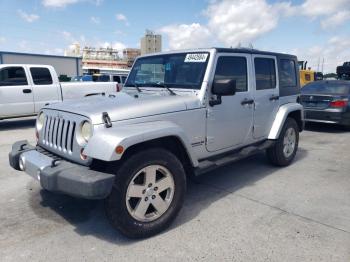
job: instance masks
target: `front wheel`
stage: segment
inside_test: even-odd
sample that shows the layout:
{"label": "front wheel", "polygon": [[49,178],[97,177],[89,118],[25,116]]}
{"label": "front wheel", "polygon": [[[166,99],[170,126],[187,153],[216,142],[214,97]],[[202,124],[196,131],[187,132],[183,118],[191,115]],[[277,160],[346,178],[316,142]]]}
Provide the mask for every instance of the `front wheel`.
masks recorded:
{"label": "front wheel", "polygon": [[286,166],[290,164],[293,160],[296,154],[298,148],[299,138],[299,128],[297,122],[292,118],[287,118],[282,130],[277,141],[272,147],[267,149],[266,151],[268,158],[272,164],[279,166]]}
{"label": "front wheel", "polygon": [[158,148],[150,149],[134,154],[124,161],[116,173],[116,179],[111,193],[105,202],[106,213],[111,223],[115,228],[128,237],[133,238],[142,238],[149,237],[158,233],[167,228],[174,219],[180,210],[183,204],[186,188],[186,177],[184,169],[181,163],[174,154],[164,149]]}

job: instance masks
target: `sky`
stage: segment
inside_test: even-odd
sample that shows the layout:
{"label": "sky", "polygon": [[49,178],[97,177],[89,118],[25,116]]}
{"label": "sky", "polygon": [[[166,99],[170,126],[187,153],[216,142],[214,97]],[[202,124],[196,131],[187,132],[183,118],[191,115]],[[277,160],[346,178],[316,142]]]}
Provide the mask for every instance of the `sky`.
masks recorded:
{"label": "sky", "polygon": [[350,0],[302,0],[286,1],[264,0],[178,0],[174,1],[156,0],[29,0],[0,0],[0,51],[26,52],[33,53],[62,55],[71,44],[78,42],[81,46],[104,47],[111,47],[121,50],[126,47],[139,47],[141,38],[147,29],[163,35],[163,50],[168,50],[216,46],[221,47],[253,47],[257,49],[295,54],[301,60],[307,60],[309,65],[315,70],[321,70],[323,64],[325,73],[335,72],[336,66],[350,60]]}

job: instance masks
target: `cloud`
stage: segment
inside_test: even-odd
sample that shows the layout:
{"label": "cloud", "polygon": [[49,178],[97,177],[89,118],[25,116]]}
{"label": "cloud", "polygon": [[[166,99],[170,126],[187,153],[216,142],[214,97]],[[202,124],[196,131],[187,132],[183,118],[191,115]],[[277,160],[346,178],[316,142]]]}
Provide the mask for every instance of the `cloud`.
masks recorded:
{"label": "cloud", "polygon": [[324,73],[336,72],[336,67],[340,65],[345,61],[350,61],[350,51],[348,43],[350,42],[350,36],[333,36],[327,40],[324,44],[317,45],[307,48],[299,49],[295,50],[299,60],[304,60],[308,61],[308,65],[314,70],[322,70],[322,61],[324,58]]}
{"label": "cloud", "polygon": [[342,25],[343,24],[348,20],[350,20],[350,11],[348,10],[342,10],[344,11],[340,11],[329,17],[321,21],[321,27],[324,29],[334,29],[338,26]]}
{"label": "cloud", "polygon": [[294,14],[294,8],[290,3],[286,2],[273,4],[269,4],[264,0],[222,0],[220,1],[212,1],[203,13],[208,19],[207,24],[194,23],[190,24],[170,25],[162,27],[159,31],[167,35],[170,49],[177,49],[195,47],[202,47],[214,44],[218,42],[227,46],[236,46],[240,43],[246,45],[257,38],[272,30],[276,27],[281,16],[289,16]]}
{"label": "cloud", "polygon": [[24,20],[29,23],[31,23],[39,19],[40,18],[39,15],[35,14],[29,14],[25,12],[24,11],[19,9],[20,10],[17,10],[18,15]]}
{"label": "cloud", "polygon": [[8,40],[4,37],[0,37],[0,44],[2,44],[6,43],[6,40]]}
{"label": "cloud", "polygon": [[305,15],[314,17],[318,16],[327,15],[331,15],[336,12],[347,8],[350,8],[350,1],[348,0],[307,0],[302,4],[300,6],[301,12]]}
{"label": "cloud", "polygon": [[42,0],[42,4],[46,7],[61,8],[62,8],[68,5],[73,4],[74,4],[80,1],[81,0]]}
{"label": "cloud", "polygon": [[187,24],[173,25],[165,26],[158,31],[167,35],[169,39],[169,49],[183,49],[190,48],[207,47],[210,42],[211,38],[211,33],[208,28],[197,23],[192,24],[188,25]]}
{"label": "cloud", "polygon": [[90,21],[95,24],[100,24],[100,22],[101,22],[99,17],[92,16],[91,18],[90,16]]}
{"label": "cloud", "polygon": [[125,22],[123,23],[127,26],[128,26],[130,25],[128,20],[126,16],[124,14],[120,13],[115,15],[117,16],[116,17],[117,21]]}
{"label": "cloud", "polygon": [[272,30],[277,26],[281,13],[288,11],[288,4],[269,4],[264,0],[252,0],[248,1],[236,0],[223,0],[223,1],[211,3],[205,12],[205,13],[209,20],[208,27],[211,31],[215,33],[219,41],[223,42],[226,46],[235,46],[239,43],[247,43]]}

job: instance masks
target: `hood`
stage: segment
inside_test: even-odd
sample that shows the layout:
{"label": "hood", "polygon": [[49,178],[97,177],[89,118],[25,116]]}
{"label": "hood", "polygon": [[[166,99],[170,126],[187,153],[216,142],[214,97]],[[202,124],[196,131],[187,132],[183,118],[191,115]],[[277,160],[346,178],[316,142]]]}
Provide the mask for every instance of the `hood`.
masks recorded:
{"label": "hood", "polygon": [[92,124],[103,124],[102,113],[107,112],[112,122],[148,116],[192,109],[201,107],[200,101],[195,94],[180,95],[172,96],[166,93],[160,92],[156,94],[147,91],[140,93],[127,93],[122,91],[122,92],[110,94],[106,94],[105,96],[99,95],[87,97],[80,99],[66,101],[46,106],[45,109],[50,109],[68,112],[83,115],[91,119]]}

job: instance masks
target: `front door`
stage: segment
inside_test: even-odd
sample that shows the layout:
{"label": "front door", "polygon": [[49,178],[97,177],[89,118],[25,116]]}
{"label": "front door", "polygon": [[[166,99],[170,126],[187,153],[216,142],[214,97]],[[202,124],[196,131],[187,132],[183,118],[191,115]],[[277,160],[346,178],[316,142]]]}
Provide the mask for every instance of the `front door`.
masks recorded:
{"label": "front door", "polygon": [[279,87],[277,73],[277,64],[276,58],[272,56],[260,55],[253,55],[253,59],[255,80],[255,84],[254,99],[255,103],[254,118],[254,130],[253,135],[255,139],[259,139],[266,138],[269,133],[276,115],[277,111],[279,107]]}
{"label": "front door", "polygon": [[251,91],[251,85],[249,77],[251,69],[251,54],[221,54],[216,57],[216,67],[215,67],[213,79],[232,79],[236,80],[236,94],[232,96],[222,96],[222,103],[208,108],[207,127],[207,133],[206,146],[208,151],[216,151],[231,148],[235,148],[246,144],[252,138],[253,112],[253,103]]}
{"label": "front door", "polygon": [[34,107],[32,87],[28,82],[26,75],[25,68],[18,66],[11,66],[0,69],[0,117],[27,115],[34,114]]}

